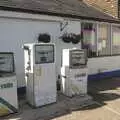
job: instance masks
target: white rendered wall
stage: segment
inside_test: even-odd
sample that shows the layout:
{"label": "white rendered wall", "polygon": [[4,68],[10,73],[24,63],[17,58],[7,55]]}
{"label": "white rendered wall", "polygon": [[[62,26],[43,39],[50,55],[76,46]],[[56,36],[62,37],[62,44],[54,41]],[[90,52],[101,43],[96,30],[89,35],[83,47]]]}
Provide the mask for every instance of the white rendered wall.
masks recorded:
{"label": "white rendered wall", "polygon": [[[76,47],[74,46],[80,47],[80,44],[76,45],[69,43],[70,44],[63,43],[59,37],[66,31],[71,32],[80,33],[80,22],[69,22],[66,28],[61,32],[60,29],[60,23],[58,19],[55,18],[51,20],[47,20],[43,21],[44,20],[38,20],[42,18],[32,19],[25,19],[27,18],[19,19],[13,18],[9,16],[8,19],[6,16],[5,18],[1,17],[0,20],[0,52],[14,52],[15,58],[15,62],[16,72],[18,83],[18,87],[20,87],[25,86],[24,73],[24,55],[22,47],[23,44],[26,43],[37,42],[37,38],[40,32],[41,33],[48,32],[51,36],[52,42],[56,44],[56,69],[57,67],[56,71],[57,75],[60,74],[61,62],[61,53],[63,48],[67,48]],[[14,15],[14,14],[15,13],[11,14]],[[56,19],[56,21],[54,20]]]}
{"label": "white rendered wall", "polygon": [[5,19],[0,18],[0,52],[14,52],[15,54],[15,64],[17,77],[18,83],[18,87],[21,87],[25,85],[24,78],[24,58],[22,46],[25,43],[29,43],[38,41],[37,40],[37,36],[38,38],[39,33],[44,32],[49,32],[47,33],[51,34],[53,42],[55,39],[56,41],[56,36],[58,36],[59,32],[59,24],[54,22],[48,22],[30,21],[14,19]]}
{"label": "white rendered wall", "polygon": [[[52,42],[56,44],[56,75],[60,74],[61,62],[62,49],[66,48],[79,47],[80,49],[80,43],[76,45],[71,43],[63,43],[59,37],[64,33],[67,31],[68,32],[76,33],[80,33],[81,29],[80,24],[80,22],[74,21],[68,21],[68,24],[63,31],[60,31],[60,22],[64,19],[60,18],[59,18],[47,16],[32,15],[20,13],[7,13],[7,15],[5,11],[4,15],[2,10],[2,14],[0,11],[0,52],[14,52],[15,54],[15,64],[17,77],[18,83],[18,87],[20,87],[25,86],[24,75],[24,57],[23,53],[22,46],[24,43],[36,42],[39,34],[40,33],[48,32],[52,37]],[[90,58],[88,62],[89,74],[93,74],[101,72],[117,70],[120,69],[120,56],[114,56],[112,57],[107,57],[99,58],[101,57],[95,58]]]}
{"label": "white rendered wall", "polygon": [[98,73],[103,72],[113,71],[120,70],[120,56],[115,56],[111,57],[104,57],[92,58],[88,59],[88,62],[89,74],[94,74]]}

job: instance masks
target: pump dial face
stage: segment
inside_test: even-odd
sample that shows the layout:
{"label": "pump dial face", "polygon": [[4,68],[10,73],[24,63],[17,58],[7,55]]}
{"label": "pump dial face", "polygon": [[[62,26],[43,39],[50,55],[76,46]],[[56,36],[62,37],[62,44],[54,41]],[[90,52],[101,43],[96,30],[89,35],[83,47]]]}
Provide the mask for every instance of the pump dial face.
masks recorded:
{"label": "pump dial face", "polygon": [[3,73],[10,72],[14,72],[14,65],[13,54],[9,53],[11,54],[7,53],[0,53],[0,72]]}
{"label": "pump dial face", "polygon": [[79,68],[81,65],[86,65],[86,56],[85,51],[79,50],[71,50],[70,53],[70,66],[73,67]]}
{"label": "pump dial face", "polygon": [[35,64],[40,64],[49,63],[53,63],[54,61],[54,46],[52,45],[36,45],[35,48]]}

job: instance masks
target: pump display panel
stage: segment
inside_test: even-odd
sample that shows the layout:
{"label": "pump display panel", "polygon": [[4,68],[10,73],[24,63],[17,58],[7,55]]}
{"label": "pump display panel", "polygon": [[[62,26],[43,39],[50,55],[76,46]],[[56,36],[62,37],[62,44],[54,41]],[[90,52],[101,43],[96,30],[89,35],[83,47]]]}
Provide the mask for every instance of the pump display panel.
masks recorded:
{"label": "pump display panel", "polygon": [[2,52],[1,54],[0,52],[0,73],[10,73],[14,72],[14,58],[13,53],[6,53]]}
{"label": "pump display panel", "polygon": [[73,68],[78,68],[82,66],[87,64],[87,58],[86,51],[84,50],[71,50],[70,53],[70,67]]}
{"label": "pump display panel", "polygon": [[40,64],[49,63],[53,63],[54,61],[54,45],[35,45],[35,64]]}

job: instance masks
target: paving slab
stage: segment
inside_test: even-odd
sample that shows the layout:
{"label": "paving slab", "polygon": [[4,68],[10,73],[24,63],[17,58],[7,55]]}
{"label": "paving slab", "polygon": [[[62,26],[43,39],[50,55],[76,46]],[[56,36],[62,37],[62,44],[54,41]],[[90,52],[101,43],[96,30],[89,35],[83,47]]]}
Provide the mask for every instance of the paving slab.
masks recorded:
{"label": "paving slab", "polygon": [[70,115],[64,116],[58,118],[52,119],[55,120],[120,120],[120,116],[110,111],[103,107],[99,107],[96,109],[90,109],[89,107],[89,110],[81,110],[72,112]]}
{"label": "paving slab", "polygon": [[57,117],[66,115],[71,114],[73,110],[76,110],[95,103],[93,102],[95,101],[93,101],[91,96],[87,95],[82,96],[78,96],[70,98],[63,95],[59,93],[58,94],[58,99],[56,103],[44,106],[36,109],[32,109],[26,102],[26,100],[22,99],[20,102],[20,111],[19,113],[14,115],[10,115],[1,119],[6,120],[49,120]]}

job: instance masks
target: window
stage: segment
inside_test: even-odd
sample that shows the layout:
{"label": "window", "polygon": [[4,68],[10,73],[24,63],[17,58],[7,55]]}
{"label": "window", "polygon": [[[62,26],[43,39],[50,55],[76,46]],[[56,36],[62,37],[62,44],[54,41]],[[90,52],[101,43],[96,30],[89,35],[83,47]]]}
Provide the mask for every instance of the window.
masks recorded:
{"label": "window", "polygon": [[115,54],[120,54],[120,27],[118,26],[114,26],[116,25],[112,26],[112,52],[113,56]]}
{"label": "window", "polygon": [[52,45],[36,45],[35,48],[35,63],[38,64],[49,63],[53,63],[54,61],[54,46]]}
{"label": "window", "polygon": [[110,47],[110,43],[109,34],[110,36],[109,32],[109,28],[107,24],[99,24],[98,27],[98,48],[97,46],[98,52],[98,56],[106,55],[110,55],[111,53]]}
{"label": "window", "polygon": [[4,53],[0,53],[0,73],[10,73],[14,72],[14,58],[13,53],[6,53],[2,52]]}
{"label": "window", "polygon": [[96,24],[91,23],[87,23],[83,22],[81,25],[81,32],[82,38],[81,42],[82,46],[83,49],[87,49],[87,53],[88,57],[93,57],[97,55],[96,52],[96,31],[95,27],[96,29]]}
{"label": "window", "polygon": [[70,53],[70,64],[71,68],[75,67],[73,68],[78,68],[82,65],[86,65],[87,60],[86,51],[82,50],[71,50]]}
{"label": "window", "polygon": [[100,23],[94,23],[82,22],[81,25],[81,34],[82,38],[81,42],[82,48],[87,50],[87,53],[88,57],[105,56],[115,55],[120,54],[120,26],[116,25],[112,25],[112,28],[110,24]]}

